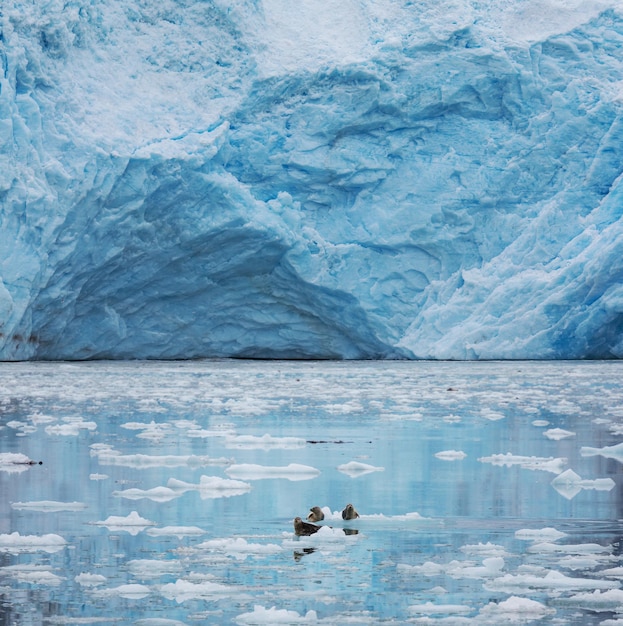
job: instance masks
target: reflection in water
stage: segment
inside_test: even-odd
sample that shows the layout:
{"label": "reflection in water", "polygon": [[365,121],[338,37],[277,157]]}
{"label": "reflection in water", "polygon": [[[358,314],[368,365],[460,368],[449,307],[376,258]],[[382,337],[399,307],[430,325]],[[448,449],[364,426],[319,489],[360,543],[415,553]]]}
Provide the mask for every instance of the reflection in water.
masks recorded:
{"label": "reflection in water", "polygon": [[[32,363],[0,365],[0,487],[4,496],[0,516],[0,624],[109,623],[172,623],[248,624],[285,622],[418,623],[497,624],[519,619],[533,623],[596,624],[623,614],[621,492],[623,420],[620,362],[498,363],[355,362],[351,363],[204,361],[184,363]],[[311,534],[295,532],[292,519],[317,527]],[[355,502],[358,517],[344,503]]]}

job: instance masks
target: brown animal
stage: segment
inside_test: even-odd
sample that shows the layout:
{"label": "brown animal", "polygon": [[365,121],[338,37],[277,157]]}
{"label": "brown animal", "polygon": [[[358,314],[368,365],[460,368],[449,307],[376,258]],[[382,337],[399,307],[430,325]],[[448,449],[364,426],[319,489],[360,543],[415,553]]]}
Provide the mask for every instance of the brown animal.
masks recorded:
{"label": "brown animal", "polygon": [[317,506],[315,506],[310,509],[310,512],[307,517],[307,521],[316,522],[324,520],[324,514],[322,510]]}
{"label": "brown animal", "polygon": [[293,521],[295,535],[300,536],[308,536],[313,534],[317,532],[321,527],[304,521],[299,517],[295,517]]}
{"label": "brown animal", "polygon": [[353,505],[349,503],[345,507],[342,512],[342,520],[350,520],[355,519],[360,517],[359,513],[355,509]]}

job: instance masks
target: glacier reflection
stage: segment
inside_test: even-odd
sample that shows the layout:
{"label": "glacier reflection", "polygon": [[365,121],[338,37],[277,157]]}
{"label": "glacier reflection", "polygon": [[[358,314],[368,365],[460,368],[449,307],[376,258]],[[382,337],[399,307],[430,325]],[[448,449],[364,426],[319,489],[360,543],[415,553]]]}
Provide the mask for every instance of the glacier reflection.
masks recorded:
{"label": "glacier reflection", "polygon": [[[623,420],[620,362],[516,362],[494,363],[364,362],[258,362],[221,360],[173,363],[7,363],[0,366],[2,422],[0,484],[4,495],[0,518],[0,624],[86,623],[187,624],[198,623],[411,623],[497,624],[513,618],[532,623],[592,624],[623,617],[620,496]],[[324,508],[323,529],[307,537],[294,536],[292,518],[306,517],[312,505]],[[344,522],[340,510],[352,501],[362,517]]]}

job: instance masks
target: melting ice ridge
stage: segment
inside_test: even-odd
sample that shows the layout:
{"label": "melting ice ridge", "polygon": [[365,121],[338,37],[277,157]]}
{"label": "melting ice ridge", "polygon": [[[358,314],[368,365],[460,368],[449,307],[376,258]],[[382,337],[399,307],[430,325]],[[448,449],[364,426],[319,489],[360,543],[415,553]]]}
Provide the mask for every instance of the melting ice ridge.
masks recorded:
{"label": "melting ice ridge", "polygon": [[618,1],[596,0],[581,3],[556,0],[418,2],[302,0],[294,12],[284,0],[143,3],[138,0],[11,2],[0,12],[0,359],[187,358],[200,356],[457,359],[622,357],[623,353],[623,237],[620,146],[622,142],[623,18]]}

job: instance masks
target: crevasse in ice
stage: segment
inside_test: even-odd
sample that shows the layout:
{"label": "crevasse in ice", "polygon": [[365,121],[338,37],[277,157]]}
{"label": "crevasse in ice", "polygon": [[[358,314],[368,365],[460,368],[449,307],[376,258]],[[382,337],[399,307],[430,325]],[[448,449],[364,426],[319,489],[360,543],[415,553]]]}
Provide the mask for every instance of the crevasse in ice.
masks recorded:
{"label": "crevasse in ice", "polygon": [[617,2],[497,1],[302,0],[294,7],[286,1],[92,0],[30,2],[11,0],[0,11],[0,359],[177,358],[208,356],[315,358],[610,358],[623,356],[623,118],[623,14]]}

